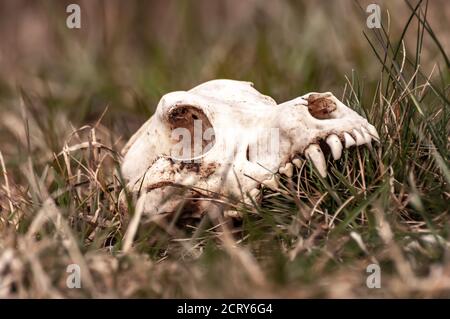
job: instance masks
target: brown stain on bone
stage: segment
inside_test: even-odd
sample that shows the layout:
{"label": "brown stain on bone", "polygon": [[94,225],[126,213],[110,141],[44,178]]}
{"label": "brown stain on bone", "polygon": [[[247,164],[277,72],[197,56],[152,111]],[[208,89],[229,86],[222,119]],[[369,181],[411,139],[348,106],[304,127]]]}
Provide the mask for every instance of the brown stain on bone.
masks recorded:
{"label": "brown stain on bone", "polygon": [[324,94],[310,94],[307,99],[308,103],[308,110],[312,116],[318,119],[327,119],[331,118],[331,113],[336,110],[337,107],[335,102],[331,98],[331,94],[326,93]]}
{"label": "brown stain on bone", "polygon": [[219,165],[219,164],[215,163],[211,163],[205,164],[201,163],[197,163],[181,162],[180,165],[180,169],[194,172],[198,174],[203,178],[207,178],[215,172]]}
{"label": "brown stain on bone", "polygon": [[[177,209],[181,209],[182,214],[180,218],[200,218],[204,212],[204,208],[202,208],[202,198],[209,197],[196,189],[192,189],[183,185],[179,184],[169,181],[161,181],[147,186],[145,189],[146,192],[150,192],[156,189],[168,187],[172,187],[173,189],[170,196],[181,197],[180,202]],[[168,213],[174,213],[172,212],[165,212]]]}
{"label": "brown stain on bone", "polygon": [[[170,111],[167,117],[171,131],[178,128],[185,128],[189,131],[191,138],[191,157],[199,156],[199,155],[203,154],[205,150],[209,143],[215,144],[215,137],[213,133],[211,140],[205,140],[204,137],[205,131],[213,128],[211,123],[206,115],[200,108],[190,105],[177,105]],[[201,154],[195,154],[195,148],[194,121],[201,121],[201,140],[202,150]]]}

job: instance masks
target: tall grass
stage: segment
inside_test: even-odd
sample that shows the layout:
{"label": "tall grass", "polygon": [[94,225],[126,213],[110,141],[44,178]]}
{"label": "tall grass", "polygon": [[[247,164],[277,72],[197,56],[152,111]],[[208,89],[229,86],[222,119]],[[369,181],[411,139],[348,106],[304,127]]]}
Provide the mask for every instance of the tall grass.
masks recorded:
{"label": "tall grass", "polygon": [[[393,30],[398,11],[390,11],[390,22],[384,12],[383,29],[366,30],[364,10],[345,27],[356,39],[338,37],[343,47],[315,42],[316,30],[323,28],[327,3],[322,3],[317,7],[295,1],[276,5],[272,14],[269,6],[256,6],[253,17],[227,27],[230,32],[213,38],[202,24],[200,11],[182,3],[172,4],[177,10],[166,13],[188,21],[180,44],[157,40],[158,35],[147,35],[135,25],[124,22],[125,28],[156,42],[142,40],[144,49],[134,48],[151,56],[127,68],[127,61],[114,60],[126,46],[113,44],[121,34],[115,26],[112,35],[104,35],[105,47],[89,55],[67,39],[67,30],[53,29],[60,33],[59,50],[72,61],[78,61],[77,69],[62,59],[48,65],[32,61],[42,72],[35,77],[11,84],[7,75],[2,74],[0,158],[0,297],[403,297],[448,297],[450,290],[448,250],[449,194],[449,65],[445,46],[430,26],[428,15],[432,2],[402,3],[402,8],[409,11],[402,29]],[[183,89],[212,77],[228,77],[254,80],[257,88],[280,99],[294,97],[310,90],[323,91],[340,87],[343,101],[375,125],[381,137],[380,143],[370,148],[353,149],[333,164],[327,179],[320,178],[309,163],[297,170],[294,179],[281,178],[285,192],[275,193],[265,189],[261,203],[243,209],[243,220],[218,224],[207,215],[202,220],[178,219],[154,219],[140,223],[130,245],[125,243],[130,226],[117,209],[117,200],[123,185],[118,170],[121,161],[120,150],[127,138],[152,112],[161,94],[171,90]],[[67,264],[79,264],[82,270],[82,289],[70,289],[66,287]],[[368,289],[366,267],[373,263],[381,265],[381,289]],[[333,54],[361,60],[360,68],[352,69],[345,59],[327,60]],[[433,55],[437,63],[423,70],[424,58]],[[288,25],[274,23],[272,19],[284,17]],[[365,7],[356,4],[355,11]]]}

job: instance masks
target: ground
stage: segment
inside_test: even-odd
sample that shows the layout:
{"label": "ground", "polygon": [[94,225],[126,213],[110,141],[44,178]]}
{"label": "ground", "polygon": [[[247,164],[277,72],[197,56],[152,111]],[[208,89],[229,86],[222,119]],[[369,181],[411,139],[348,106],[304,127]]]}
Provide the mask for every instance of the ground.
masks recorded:
{"label": "ground", "polygon": [[[155,297],[355,297],[450,297],[449,222],[450,173],[449,166],[449,92],[448,23],[450,7],[445,1],[380,1],[382,29],[367,28],[366,1],[194,1],[109,1],[18,1],[0,2],[0,297]],[[171,91],[185,90],[213,78],[228,78],[254,82],[256,88],[281,102],[311,91],[330,91],[376,126],[382,142],[374,147],[353,150],[337,161],[326,179],[319,178],[308,165],[297,171],[293,180],[285,180],[286,193],[265,192],[262,203],[243,211],[243,220],[219,226],[207,215],[201,221],[179,218],[171,220],[143,220],[137,225],[130,223],[120,214],[116,203],[123,184],[118,171],[121,159],[120,151],[128,139],[153,112],[161,95]],[[81,4],[81,29],[66,28],[66,5],[72,2]],[[80,288],[70,286],[72,271],[74,263],[81,269]]]}

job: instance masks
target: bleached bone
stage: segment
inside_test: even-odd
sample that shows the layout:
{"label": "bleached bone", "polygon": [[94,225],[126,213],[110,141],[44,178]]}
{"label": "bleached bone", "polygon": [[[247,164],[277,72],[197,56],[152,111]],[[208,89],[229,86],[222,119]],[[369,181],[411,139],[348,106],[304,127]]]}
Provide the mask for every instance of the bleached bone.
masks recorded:
{"label": "bleached bone", "polygon": [[[202,84],[188,91],[179,91],[166,94],[161,99],[154,114],[131,138],[123,150],[124,158],[121,168],[122,174],[127,182],[127,190],[133,194],[146,194],[145,212],[155,214],[175,212],[181,204],[188,213],[200,215],[206,212],[210,206],[231,199],[249,202],[247,194],[251,193],[252,198],[258,198],[257,193],[263,185],[278,191],[277,172],[291,178],[294,172],[293,164],[300,169],[303,157],[311,160],[321,176],[326,176],[327,168],[323,145],[327,145],[334,159],[340,159],[344,147],[366,144],[379,139],[376,129],[365,119],[342,103],[331,93],[311,93],[280,104],[254,89],[252,83],[229,80],[214,80]],[[127,208],[123,193],[119,201],[123,212]],[[224,208],[232,211],[236,208]],[[239,216],[230,212],[230,216]]]}

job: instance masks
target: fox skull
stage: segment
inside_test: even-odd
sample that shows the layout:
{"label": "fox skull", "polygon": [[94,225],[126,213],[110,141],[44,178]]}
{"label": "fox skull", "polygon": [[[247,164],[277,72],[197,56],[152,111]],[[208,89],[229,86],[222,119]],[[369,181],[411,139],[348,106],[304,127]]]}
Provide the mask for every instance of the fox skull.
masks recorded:
{"label": "fox skull", "polygon": [[[271,98],[258,92],[251,83],[231,80],[212,80],[187,91],[172,92],[162,97],[153,116],[133,135],[123,150],[124,158],[121,168],[122,175],[127,182],[126,188],[131,193],[139,195],[144,213],[157,214],[170,214],[181,208],[192,215],[202,215],[212,205],[233,200],[248,203],[258,198],[261,187],[278,188],[276,173],[292,177],[294,166],[300,167],[303,158],[309,159],[322,177],[327,176],[327,167],[322,145],[326,145],[334,160],[340,159],[343,149],[370,143],[379,138],[376,129],[357,113],[346,106],[330,93],[310,93],[292,100],[278,104]],[[226,207],[226,211],[232,216],[232,209]],[[124,210],[124,201],[122,196],[120,202]]]}

